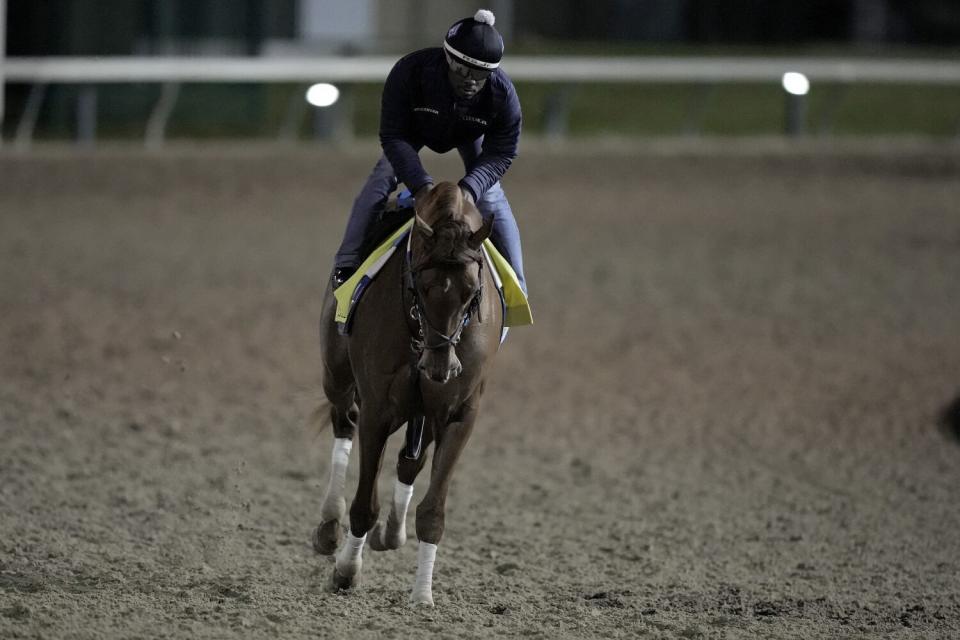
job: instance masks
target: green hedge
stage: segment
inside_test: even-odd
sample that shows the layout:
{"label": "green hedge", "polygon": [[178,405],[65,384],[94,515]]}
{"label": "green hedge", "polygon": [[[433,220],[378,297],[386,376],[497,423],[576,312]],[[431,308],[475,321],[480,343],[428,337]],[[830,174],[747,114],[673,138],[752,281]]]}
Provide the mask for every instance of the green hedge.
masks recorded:
{"label": "green hedge", "polygon": [[[773,135],[783,130],[785,95],[776,83],[703,86],[687,84],[585,84],[565,86],[523,82],[517,84],[525,115],[525,133],[543,135],[550,103],[565,100],[569,136],[613,135],[640,136],[666,136],[693,133],[709,135]],[[838,135],[912,135],[953,136],[960,134],[960,87],[944,86],[814,84],[808,98],[808,130],[812,133],[832,133]],[[184,84],[168,128],[171,138],[275,137],[290,110],[291,101],[302,100],[304,85],[218,84]],[[159,94],[159,86],[150,84],[98,86],[98,134],[105,138],[141,137],[151,109]],[[77,86],[52,86],[37,133],[39,138],[68,138],[72,135]],[[363,84],[349,87],[353,116],[357,136],[376,136],[381,84]],[[311,136],[311,108],[304,108],[298,125],[301,138]],[[7,133],[15,126],[16,108],[8,110]]]}

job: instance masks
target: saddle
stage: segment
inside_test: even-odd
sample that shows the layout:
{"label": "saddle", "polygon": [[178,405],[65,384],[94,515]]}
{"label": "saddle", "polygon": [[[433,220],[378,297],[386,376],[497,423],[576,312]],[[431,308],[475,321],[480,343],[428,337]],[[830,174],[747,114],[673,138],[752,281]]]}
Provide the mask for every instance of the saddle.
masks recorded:
{"label": "saddle", "polygon": [[413,218],[415,211],[414,205],[415,201],[408,189],[403,191],[387,200],[376,213],[374,221],[368,228],[361,246],[360,254],[364,256],[370,256],[392,235],[401,227]]}
{"label": "saddle", "polygon": [[[349,335],[354,315],[366,289],[397,249],[404,246],[409,232],[413,225],[414,210],[414,200],[409,191],[405,190],[395,198],[389,199],[378,212],[365,237],[362,252],[366,257],[354,274],[334,291],[337,304],[335,318],[340,335]],[[503,309],[504,327],[529,325],[533,323],[531,309],[514,270],[488,238],[482,247],[487,263],[493,267],[491,271],[498,291]]]}

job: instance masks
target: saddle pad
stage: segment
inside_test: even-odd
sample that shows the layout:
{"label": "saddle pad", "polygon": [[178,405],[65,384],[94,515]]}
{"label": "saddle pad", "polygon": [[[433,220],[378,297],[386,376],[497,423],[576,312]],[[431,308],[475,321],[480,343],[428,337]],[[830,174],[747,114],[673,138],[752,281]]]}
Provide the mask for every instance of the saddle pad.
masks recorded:
{"label": "saddle pad", "polygon": [[532,312],[528,300],[521,287],[517,275],[507,260],[500,254],[491,241],[488,239],[483,242],[483,247],[489,259],[489,263],[496,267],[493,271],[505,307],[504,327],[510,327],[533,325]]}
{"label": "saddle pad", "polygon": [[[337,303],[335,318],[340,333],[344,335],[349,334],[352,317],[364,292],[380,270],[403,243],[414,221],[411,219],[396,231],[366,258],[355,273],[333,292]],[[506,259],[502,256],[489,239],[484,242],[484,250],[494,268],[493,272],[505,307],[504,327],[529,325],[533,323],[532,314],[528,301],[519,284],[516,274]]]}

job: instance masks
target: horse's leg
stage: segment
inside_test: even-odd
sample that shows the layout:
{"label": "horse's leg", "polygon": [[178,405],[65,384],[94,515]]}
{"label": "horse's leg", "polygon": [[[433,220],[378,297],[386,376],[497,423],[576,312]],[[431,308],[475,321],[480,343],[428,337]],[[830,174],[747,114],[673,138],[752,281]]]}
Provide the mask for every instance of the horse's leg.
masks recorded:
{"label": "horse's leg", "polygon": [[342,537],[341,525],[346,509],[344,494],[346,471],[353,438],[356,432],[358,411],[356,400],[356,385],[349,357],[347,340],[338,333],[335,318],[336,302],[328,283],[324,298],[319,329],[323,370],[323,391],[330,405],[330,416],[335,438],[332,452],[329,478],[321,509],[321,522],[314,531],[313,544],[317,552],[326,555],[334,554]]}
{"label": "horse's leg", "polygon": [[347,468],[354,435],[356,430],[357,407],[350,398],[330,407],[330,414],[335,437],[332,451],[330,473],[321,508],[321,521],[314,531],[313,544],[315,551],[324,555],[333,555],[342,539],[341,526],[346,510],[344,494]]}
{"label": "horse's leg", "polygon": [[397,465],[397,479],[395,483],[393,500],[390,512],[386,520],[385,524],[378,520],[375,525],[370,535],[370,545],[372,549],[378,551],[398,549],[406,543],[406,516],[409,504],[413,494],[413,485],[417,476],[422,469],[426,460],[426,451],[432,440],[431,429],[425,429],[420,454],[417,459],[410,459],[406,457],[405,450],[401,448]]}
{"label": "horse's leg", "polygon": [[384,448],[391,428],[380,417],[381,411],[368,409],[365,405],[360,414],[360,472],[357,491],[350,509],[350,528],[344,544],[336,555],[336,561],[332,577],[332,587],[334,591],[352,588],[358,583],[362,566],[362,550],[369,531],[378,518],[379,508],[377,493],[377,482],[381,466]]}
{"label": "horse's leg", "polygon": [[468,401],[457,415],[445,426],[435,425],[435,444],[429,488],[416,511],[416,530],[419,541],[417,573],[410,600],[413,605],[425,604],[432,606],[432,578],[437,546],[443,534],[445,503],[453,469],[472,431],[477,413],[475,398]]}

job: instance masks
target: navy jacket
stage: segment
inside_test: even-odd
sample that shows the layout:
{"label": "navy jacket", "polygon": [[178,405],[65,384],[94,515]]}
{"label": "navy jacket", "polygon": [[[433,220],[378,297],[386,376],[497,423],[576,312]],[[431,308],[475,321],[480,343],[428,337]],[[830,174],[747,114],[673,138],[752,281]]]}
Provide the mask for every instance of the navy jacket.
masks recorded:
{"label": "navy jacket", "polygon": [[425,170],[418,156],[419,150],[425,146],[438,153],[444,153],[454,148],[470,147],[478,150],[467,154],[467,172],[459,184],[470,191],[476,201],[502,177],[516,156],[522,120],[520,104],[511,80],[500,68],[493,72],[480,92],[468,100],[457,99],[447,77],[447,65],[443,50],[438,47],[420,50],[405,56],[396,63],[387,78],[381,100],[380,140],[384,153],[401,181],[413,192],[432,180]]}

